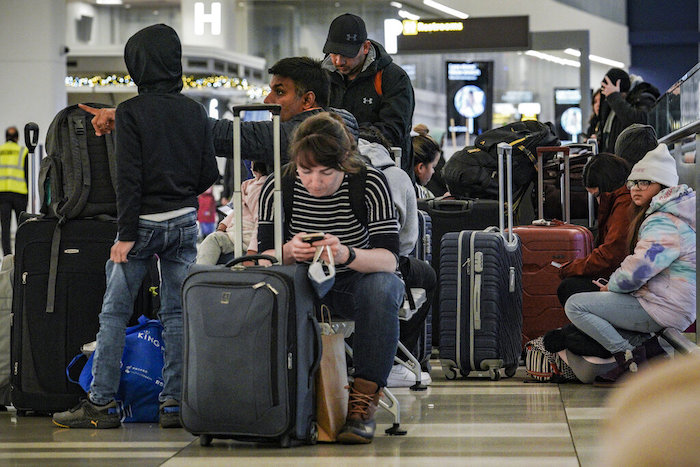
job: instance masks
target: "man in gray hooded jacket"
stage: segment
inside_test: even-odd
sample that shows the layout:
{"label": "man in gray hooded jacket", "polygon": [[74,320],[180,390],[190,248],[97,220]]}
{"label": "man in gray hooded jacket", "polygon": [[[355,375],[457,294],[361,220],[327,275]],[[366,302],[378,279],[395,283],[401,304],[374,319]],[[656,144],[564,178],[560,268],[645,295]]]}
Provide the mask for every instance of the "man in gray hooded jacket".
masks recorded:
{"label": "man in gray hooded jacket", "polygon": [[[437,285],[436,275],[430,264],[410,255],[415,247],[419,232],[417,202],[414,186],[407,174],[396,165],[389,152],[391,143],[373,125],[362,124],[359,129],[358,150],[362,158],[374,167],[381,170],[386,177],[394,205],[397,211],[399,227],[399,267],[407,288],[423,288],[426,292],[426,301],[409,320],[400,320],[400,341],[413,353],[417,347],[418,340],[428,314]],[[409,387],[415,384],[415,375],[402,365],[394,365],[387,379],[387,387]],[[421,384],[431,384],[431,378],[427,371],[421,374]]]}

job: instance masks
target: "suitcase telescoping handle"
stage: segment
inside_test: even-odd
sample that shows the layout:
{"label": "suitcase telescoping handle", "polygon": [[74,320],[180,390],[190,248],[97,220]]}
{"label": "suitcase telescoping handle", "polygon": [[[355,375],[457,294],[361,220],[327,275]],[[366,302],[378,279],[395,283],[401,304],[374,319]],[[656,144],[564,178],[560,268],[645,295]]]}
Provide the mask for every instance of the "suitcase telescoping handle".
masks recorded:
{"label": "suitcase telescoping handle", "polygon": [[[497,147],[498,158],[499,198],[499,229],[502,235],[508,244],[514,244],[513,229],[513,185],[512,162],[512,146],[507,143],[499,143]],[[505,236],[505,223],[503,206],[504,206],[504,159],[505,157],[506,171],[507,199],[508,237]]]}
{"label": "suitcase telescoping handle", "polygon": [[240,170],[241,164],[241,147],[240,112],[245,111],[269,111],[273,118],[273,144],[274,166],[273,170],[274,182],[274,191],[273,195],[274,207],[274,235],[275,255],[278,260],[279,264],[283,264],[282,251],[282,210],[281,187],[281,133],[280,120],[281,106],[276,104],[257,104],[249,105],[234,106],[232,110],[234,118],[233,123],[233,156],[234,178],[233,196],[234,220],[236,227],[234,231],[234,258],[243,257],[242,234],[242,209],[241,176]]}
{"label": "suitcase telescoping handle", "polygon": [[543,172],[543,157],[545,153],[563,153],[564,157],[564,169],[563,198],[562,211],[565,223],[571,223],[570,208],[570,165],[569,160],[570,146],[542,146],[537,148],[537,163],[538,191],[537,195],[538,201],[538,215],[544,219],[544,195]]}
{"label": "suitcase telescoping handle", "polygon": [[35,214],[39,212],[38,203],[38,175],[39,165],[34,154],[38,143],[39,135],[39,126],[34,122],[28,122],[24,128],[24,141],[29,153],[27,162],[28,178],[28,205],[29,213]]}
{"label": "suitcase telescoping handle", "polygon": [[[596,139],[588,139],[586,143],[576,143],[568,144],[567,146],[574,149],[584,149],[589,150],[591,154],[588,158],[588,162],[594,156],[598,154],[598,145]],[[592,194],[588,193],[587,199],[588,205],[588,224],[589,228],[593,227],[595,206],[594,205],[594,198]]]}

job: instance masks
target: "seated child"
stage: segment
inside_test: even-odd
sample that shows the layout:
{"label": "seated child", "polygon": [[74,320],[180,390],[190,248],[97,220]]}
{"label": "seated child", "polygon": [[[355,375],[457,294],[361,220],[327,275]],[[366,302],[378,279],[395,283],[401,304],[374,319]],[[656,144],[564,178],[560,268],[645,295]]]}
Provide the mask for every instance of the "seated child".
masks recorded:
{"label": "seated child", "polygon": [[[264,162],[254,162],[252,167],[254,178],[244,181],[241,185],[242,198],[243,244],[243,250],[250,254],[257,254],[257,236],[258,208],[260,193],[267,177],[268,172]],[[233,223],[234,213],[232,210],[219,224],[216,231],[205,238],[199,246],[196,263],[214,265],[218,262],[221,255],[232,253],[234,249],[234,229],[240,228]]]}

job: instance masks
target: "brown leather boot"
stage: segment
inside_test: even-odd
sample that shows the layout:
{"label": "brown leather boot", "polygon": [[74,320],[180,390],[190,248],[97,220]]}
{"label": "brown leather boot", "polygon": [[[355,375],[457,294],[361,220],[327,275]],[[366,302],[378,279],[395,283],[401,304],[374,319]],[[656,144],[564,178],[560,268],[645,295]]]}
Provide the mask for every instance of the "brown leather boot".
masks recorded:
{"label": "brown leather boot", "polygon": [[379,400],[382,394],[381,390],[376,383],[360,378],[355,378],[353,384],[349,387],[350,391],[348,405],[348,412],[346,421],[337,438],[338,441],[345,444],[367,444],[372,442],[376,427],[374,416],[377,409]]}

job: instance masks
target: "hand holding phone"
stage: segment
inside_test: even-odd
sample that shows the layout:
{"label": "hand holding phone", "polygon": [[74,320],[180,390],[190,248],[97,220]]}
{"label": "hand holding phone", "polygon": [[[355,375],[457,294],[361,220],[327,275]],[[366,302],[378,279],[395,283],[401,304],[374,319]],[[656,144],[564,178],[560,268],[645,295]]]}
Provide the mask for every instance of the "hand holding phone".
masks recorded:
{"label": "hand holding phone", "polygon": [[609,281],[608,280],[608,279],[603,278],[599,278],[597,279],[592,281],[593,283],[594,284],[601,288],[606,287]]}
{"label": "hand holding phone", "polygon": [[310,245],[317,241],[323,240],[325,238],[325,234],[321,232],[318,232],[314,233],[309,233],[302,235],[301,239],[305,242],[310,244]]}
{"label": "hand holding phone", "polygon": [[562,264],[554,261],[553,260],[550,264],[555,267],[558,268],[562,268]]}

